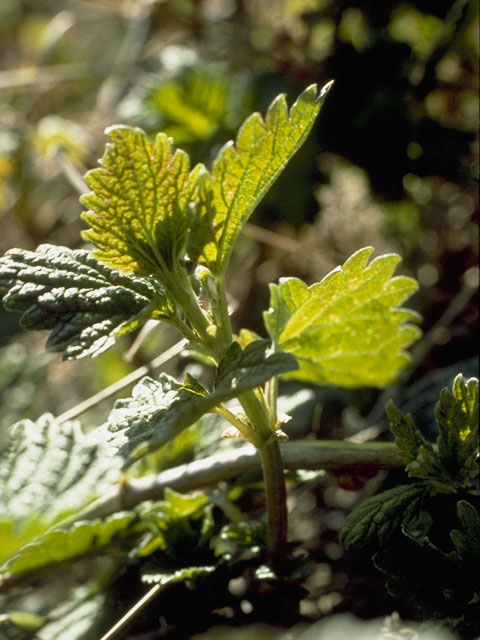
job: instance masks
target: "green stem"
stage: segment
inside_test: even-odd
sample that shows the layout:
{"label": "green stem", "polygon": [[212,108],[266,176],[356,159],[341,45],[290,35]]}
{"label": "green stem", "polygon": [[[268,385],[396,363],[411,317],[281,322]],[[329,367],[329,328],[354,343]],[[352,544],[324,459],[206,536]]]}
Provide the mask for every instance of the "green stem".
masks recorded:
{"label": "green stem", "polygon": [[233,338],[230,318],[228,310],[228,305],[224,283],[224,276],[218,276],[215,281],[216,289],[216,298],[213,304],[213,310],[216,322],[223,336],[224,346],[225,350],[231,343]]}
{"label": "green stem", "polygon": [[239,395],[238,399],[247,417],[264,444],[271,438],[274,433],[274,426],[271,421],[268,408],[264,399],[263,392],[259,389],[258,395],[256,389],[252,389]]}
{"label": "green stem", "polygon": [[257,434],[253,428],[223,405],[218,405],[213,411],[232,424],[245,439],[259,449],[263,444],[263,439]]}
{"label": "green stem", "polygon": [[286,490],[282,459],[278,441],[273,436],[259,451],[261,459],[265,490],[268,523],[267,524],[267,561],[274,570],[281,571],[285,558],[287,547],[287,530],[288,522],[286,502]]}
{"label": "green stem", "polygon": [[213,350],[212,337],[208,332],[210,321],[204,310],[201,307],[192,286],[190,278],[185,269],[177,266],[174,273],[163,274],[163,280],[173,298],[183,310],[188,320],[197,334],[200,341]]}
{"label": "green stem", "polygon": [[287,543],[287,529],[288,523],[286,501],[286,492],[283,463],[278,442],[275,437],[275,426],[261,390],[252,389],[240,395],[239,400],[256,433],[264,441],[261,446],[256,445],[260,453],[266,498],[267,518],[267,560],[270,566],[276,571],[281,571],[285,558]]}
{"label": "green stem", "polygon": [[265,393],[266,401],[270,414],[273,424],[277,425],[276,424],[278,419],[277,410],[278,383],[278,376],[275,376],[266,382],[265,389]]}

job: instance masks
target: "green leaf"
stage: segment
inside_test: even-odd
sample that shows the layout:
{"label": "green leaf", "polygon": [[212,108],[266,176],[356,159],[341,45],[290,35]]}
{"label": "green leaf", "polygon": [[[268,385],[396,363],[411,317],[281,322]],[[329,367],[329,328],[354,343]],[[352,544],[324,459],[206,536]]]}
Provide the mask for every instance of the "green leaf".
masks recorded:
{"label": "green leaf", "polygon": [[246,115],[248,111],[249,93],[243,76],[233,75],[217,65],[207,65],[201,63],[194,66],[182,67],[176,75],[154,80],[155,84],[148,91],[146,98],[141,106],[144,110],[138,114],[145,117],[145,111],[153,112],[161,115],[161,130],[173,137],[177,143],[186,142],[190,143],[211,138],[221,127],[231,128],[239,125],[241,114]]}
{"label": "green leaf", "polygon": [[39,537],[33,542],[24,546],[0,566],[0,572],[24,572],[44,566],[55,564],[89,553],[97,552],[115,540],[123,537],[131,532],[131,525],[136,521],[136,515],[132,512],[118,512],[103,520],[79,521],[69,527],[58,527],[51,529]]}
{"label": "green leaf", "polygon": [[166,318],[172,316],[174,309],[161,285],[156,281],[126,275],[102,265],[86,251],[41,244],[35,252],[13,249],[0,259],[0,287],[8,290],[2,301],[6,309],[22,313],[21,324],[27,330],[52,330],[47,342],[47,350],[63,353],[65,359],[71,359],[97,355],[110,347],[119,335],[132,331],[149,318]]}
{"label": "green leaf", "polygon": [[296,361],[291,355],[280,353],[266,355],[270,343],[267,339],[250,343],[243,351],[237,343],[233,343],[218,366],[214,390],[209,393],[189,375],[183,385],[167,374],[162,374],[157,381],[147,377],[141,380],[133,390],[132,397],[117,401],[106,425],[100,428],[99,433],[106,431],[110,446],[118,449],[121,455],[136,459],[160,447],[213,408],[247,390],[262,384],[272,377],[296,367]]}
{"label": "green leaf", "polygon": [[421,335],[419,329],[409,322],[419,320],[416,313],[398,306],[419,287],[415,281],[408,277],[392,275],[400,258],[395,253],[381,256],[366,264],[373,248],[364,248],[352,255],[343,266],[332,271],[320,282],[309,287],[298,278],[281,278],[278,285],[272,284],[270,308],[264,315],[265,325],[277,349],[292,353],[299,360],[300,369],[285,376],[319,384],[336,384],[344,387],[385,386],[394,381],[399,370],[409,364],[409,356],[404,350]]}
{"label": "green leaf", "polygon": [[108,455],[104,445],[81,432],[79,423],[70,421],[60,425],[50,414],[45,414],[35,422],[24,420],[11,427],[9,443],[1,455],[0,474],[0,562],[64,517],[78,510],[109,489],[117,482],[121,472],[121,459]]}
{"label": "green leaf", "polygon": [[471,479],[478,475],[479,433],[479,400],[478,389],[479,383],[477,378],[471,378],[466,381],[460,373],[455,377],[451,394],[446,388],[442,390],[439,401],[435,408],[435,415],[438,425],[439,434],[437,442],[439,460],[450,478],[458,486],[469,486]]}
{"label": "green leaf", "polygon": [[285,353],[271,353],[267,355],[270,345],[270,340],[256,340],[247,344],[244,350],[237,342],[233,342],[218,366],[214,384],[217,394],[235,388],[237,393],[247,389],[259,386],[274,376],[290,371],[298,367],[297,361],[292,355]]}
{"label": "green leaf", "polygon": [[480,572],[480,518],[478,510],[471,504],[463,499],[457,502],[457,513],[462,525],[462,530],[455,529],[451,531],[450,536],[455,548],[457,554],[463,562],[476,565]]}
{"label": "green leaf", "polygon": [[341,533],[340,542],[345,549],[375,544],[378,539],[384,540],[399,530],[409,517],[417,511],[427,490],[426,483],[416,483],[411,485],[401,485],[367,499],[348,516]]}
{"label": "green leaf", "polygon": [[192,258],[196,260],[198,254],[215,275],[225,273],[233,246],[242,227],[267,191],[291,158],[307,138],[329,88],[329,83],[318,96],[316,84],[303,91],[289,112],[284,94],[278,96],[270,105],[264,121],[259,113],[252,114],[240,128],[235,144],[229,141],[220,151],[214,163],[211,174],[204,176],[201,193],[203,209],[197,213],[192,234],[192,245],[189,249]]}
{"label": "green leaf", "polygon": [[395,406],[392,400],[389,400],[386,406],[386,412],[390,422],[390,429],[396,437],[395,442],[399,450],[400,454],[407,466],[416,459],[422,446],[434,456],[433,447],[422,435],[416,427],[410,414],[404,417],[401,413]]}
{"label": "green leaf", "polygon": [[183,254],[188,227],[188,208],[193,198],[199,175],[204,169],[199,165],[190,173],[188,156],[182,150],[174,150],[171,139],[161,132],[152,140],[140,129],[117,125],[106,130],[112,142],[106,146],[105,154],[100,162],[101,167],[87,172],[85,179],[93,191],[80,199],[90,210],[82,215],[91,228],[83,233],[83,238],[97,246],[94,256],[109,266],[128,272],[136,272],[149,274],[168,271]]}
{"label": "green leaf", "polygon": [[390,422],[390,429],[396,436],[396,443],[402,457],[405,461],[409,475],[426,479],[435,487],[435,491],[454,492],[462,488],[470,489],[472,483],[472,479],[478,475],[478,465],[477,460],[479,451],[478,436],[478,381],[475,377],[465,381],[460,373],[454,380],[452,394],[446,389],[442,390],[435,411],[439,434],[435,446],[425,440],[414,424],[410,415],[403,417],[391,402],[387,406],[387,412]]}

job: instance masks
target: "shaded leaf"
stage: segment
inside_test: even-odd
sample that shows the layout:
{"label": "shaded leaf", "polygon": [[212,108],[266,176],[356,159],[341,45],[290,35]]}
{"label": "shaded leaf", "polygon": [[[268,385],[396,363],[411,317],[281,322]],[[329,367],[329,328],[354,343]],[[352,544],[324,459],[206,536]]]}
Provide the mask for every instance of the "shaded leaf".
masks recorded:
{"label": "shaded leaf", "polygon": [[271,295],[270,308],[264,314],[265,323],[276,349],[292,353],[299,360],[300,369],[285,376],[319,384],[335,384],[345,387],[384,386],[394,381],[399,370],[408,365],[410,358],[404,350],[421,335],[419,329],[410,323],[419,319],[413,311],[397,307],[419,287],[414,280],[403,276],[391,277],[400,258],[395,253],[381,256],[366,264],[373,248],[364,248],[352,255],[343,266],[332,271],[320,282],[309,287],[298,278],[281,278],[278,285],[270,284]]}
{"label": "shaded leaf", "polygon": [[423,482],[410,485],[401,485],[367,499],[348,516],[343,527],[340,538],[340,542],[345,549],[373,544],[379,539],[384,540],[400,529],[403,523],[407,522],[408,518],[417,511],[426,492],[426,486]]}
{"label": "shaded leaf", "polygon": [[42,533],[65,516],[78,510],[113,486],[120,476],[121,459],[108,455],[103,444],[83,434],[77,422],[58,423],[52,415],[46,414],[34,422],[27,420],[21,421],[11,428],[9,445],[2,453],[0,468],[0,562]]}
{"label": "shaded leaf", "polygon": [[301,94],[289,111],[284,95],[279,95],[270,105],[264,122],[259,113],[252,114],[240,128],[235,143],[229,142],[220,151],[214,163],[211,174],[204,176],[201,193],[203,203],[195,219],[189,252],[193,258],[205,262],[214,274],[222,274],[226,270],[234,243],[243,226],[254,209],[291,158],[303,143],[311,129],[330,85],[326,85],[318,97],[316,85],[312,85]]}
{"label": "shaded leaf", "polygon": [[457,504],[457,513],[462,525],[462,530],[455,529],[450,532],[450,536],[456,551],[460,559],[465,563],[476,565],[480,572],[480,516],[478,510],[471,504],[465,500],[460,500]]}
{"label": "shaded leaf", "polygon": [[154,273],[167,270],[182,256],[188,227],[188,207],[192,200],[202,166],[198,166],[190,173],[188,156],[182,150],[174,150],[171,139],[161,132],[152,141],[142,129],[116,125],[105,130],[112,142],[106,145],[105,154],[100,161],[101,167],[88,172],[84,178],[93,191],[80,199],[90,210],[82,215],[91,228],[83,233],[84,239],[91,242],[98,248],[93,255],[104,263],[125,272]]}
{"label": "shaded leaf", "polygon": [[97,355],[112,346],[118,336],[132,331],[149,318],[165,318],[173,314],[173,306],[160,284],[155,281],[126,275],[111,269],[100,263],[84,250],[73,251],[64,247],[42,245],[34,252],[12,248],[0,261],[0,287],[8,290],[2,301],[6,309],[22,313],[21,324],[27,330],[52,330],[47,342],[47,349],[56,352],[63,351],[64,358],[71,359]]}
{"label": "shaded leaf", "polygon": [[410,414],[404,417],[391,400],[386,404],[386,411],[390,424],[390,429],[396,437],[395,442],[399,450],[400,455],[407,465],[416,459],[422,446],[431,451],[432,456],[433,454],[432,445],[425,439],[416,427]]}
{"label": "shaded leaf", "polygon": [[162,374],[157,381],[147,377],[138,383],[133,390],[132,397],[117,401],[107,423],[99,430],[106,431],[110,446],[119,450],[121,455],[136,459],[160,447],[213,408],[247,390],[262,384],[273,376],[292,369],[297,365],[295,359],[288,354],[279,353],[266,355],[270,343],[267,339],[248,344],[244,351],[237,343],[233,343],[218,366],[214,390],[209,393],[189,375],[183,385],[167,374]]}

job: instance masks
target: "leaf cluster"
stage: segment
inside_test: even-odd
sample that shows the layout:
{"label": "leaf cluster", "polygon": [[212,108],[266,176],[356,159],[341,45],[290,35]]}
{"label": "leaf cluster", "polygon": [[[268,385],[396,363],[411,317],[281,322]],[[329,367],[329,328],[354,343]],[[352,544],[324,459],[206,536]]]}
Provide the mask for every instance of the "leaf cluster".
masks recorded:
{"label": "leaf cluster", "polygon": [[[97,355],[111,346],[119,336],[132,331],[151,318],[173,325],[213,370],[209,387],[188,373],[182,383],[167,374],[141,380],[128,398],[117,401],[106,422],[85,436],[74,422],[62,424],[50,416],[16,425],[0,476],[4,491],[1,525],[4,581],[7,586],[29,578],[33,572],[63,567],[85,556],[121,557],[124,563],[149,560],[143,579],[158,585],[198,580],[219,570],[221,553],[229,557],[246,548],[256,557],[266,543],[260,530],[220,517],[205,494],[183,497],[167,491],[164,501],[126,511],[122,502],[117,512],[103,519],[82,520],[82,509],[115,483],[128,485],[119,471],[175,438],[207,413],[217,413],[234,428],[234,432],[264,452],[273,450],[279,456],[270,460],[271,486],[284,481],[277,441],[284,418],[277,414],[278,380],[282,375],[316,383],[353,387],[389,384],[410,360],[404,350],[419,336],[414,312],[398,308],[417,287],[415,280],[393,274],[399,259],[389,254],[368,262],[372,248],[362,249],[318,283],[309,287],[295,277],[271,286],[271,303],[264,317],[269,340],[244,331],[233,336],[226,293],[226,275],[234,245],[249,216],[309,134],[330,85],[318,93],[315,84],[304,91],[289,110],[283,94],[273,101],[264,118],[255,112],[242,124],[235,141],[224,145],[210,169],[200,164],[192,168],[189,157],[163,132],[152,139],[140,129],[115,125],[107,130],[110,140],[99,166],[85,175],[92,192],[81,199],[89,209],[83,216],[89,227],[83,238],[96,246],[93,252],[42,245],[35,252],[13,249],[0,259],[0,284],[6,309],[19,312],[25,329],[50,329],[47,347],[69,359]],[[270,509],[284,506],[268,502]],[[238,409],[227,403],[235,398]]]}
{"label": "leaf cluster", "polygon": [[410,415],[404,417],[391,402],[387,406],[391,430],[395,434],[397,447],[406,464],[407,473],[418,480],[410,484],[396,486],[366,500],[348,516],[341,534],[341,543],[345,548],[364,547],[372,552],[375,565],[388,576],[387,587],[392,594],[412,601],[425,617],[446,619],[451,625],[467,630],[478,629],[478,608],[480,601],[480,505],[475,485],[478,480],[478,378],[465,379],[459,374],[453,382],[452,391],[442,390],[435,411],[438,428],[437,443],[429,443],[416,427]]}

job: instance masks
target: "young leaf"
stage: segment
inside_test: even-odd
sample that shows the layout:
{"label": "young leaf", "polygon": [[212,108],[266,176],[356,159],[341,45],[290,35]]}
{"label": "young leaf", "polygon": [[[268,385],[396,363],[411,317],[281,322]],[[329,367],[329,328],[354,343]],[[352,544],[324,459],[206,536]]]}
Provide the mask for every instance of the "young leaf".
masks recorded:
{"label": "young leaf", "polygon": [[479,406],[478,379],[474,378],[465,381],[460,373],[455,377],[451,394],[446,388],[442,390],[439,401],[435,409],[435,416],[438,424],[439,436],[437,441],[439,458],[443,467],[453,482],[458,486],[469,486],[472,478],[478,475],[479,431]]}
{"label": "young leaf", "polygon": [[23,547],[0,566],[0,572],[23,572],[57,563],[100,550],[115,540],[123,537],[131,532],[136,516],[133,512],[118,512],[103,520],[81,521],[75,523],[68,527],[58,527],[51,529]]}
{"label": "young leaf", "polygon": [[71,359],[97,355],[112,346],[118,336],[132,331],[149,318],[167,318],[172,316],[174,311],[173,305],[160,284],[153,280],[125,275],[100,263],[84,250],[73,251],[64,247],[42,245],[34,252],[12,249],[0,261],[0,287],[8,290],[2,301],[6,309],[22,313],[21,324],[26,329],[47,329],[52,331],[47,341],[47,349],[56,352],[63,351],[64,359]]}
{"label": "young leaf", "polygon": [[420,334],[420,330],[409,322],[419,319],[415,313],[407,309],[398,309],[399,305],[417,289],[418,285],[413,279],[403,276],[391,277],[400,258],[394,254],[381,256],[366,264],[373,248],[364,248],[352,255],[343,266],[332,271],[320,282],[309,287],[298,278],[281,278],[278,285],[272,284],[270,308],[264,315],[265,323],[276,349],[292,353],[299,360],[300,369],[285,376],[319,384],[336,384],[343,387],[384,386],[394,381],[398,371],[409,363],[409,355],[404,351]]}
{"label": "young leaf", "polygon": [[462,562],[476,565],[480,572],[480,516],[478,510],[471,504],[463,499],[457,502],[457,513],[462,525],[462,530],[455,529],[450,532],[450,536],[455,548],[456,553]]}
{"label": "young leaf", "polygon": [[188,156],[181,150],[174,150],[171,139],[161,132],[152,141],[141,129],[122,126],[109,127],[106,132],[113,142],[107,145],[100,168],[89,171],[85,178],[93,192],[80,198],[89,209],[82,217],[92,228],[83,233],[83,238],[97,246],[94,256],[107,265],[129,273],[134,272],[150,274],[169,270],[182,255],[188,227],[187,211],[197,185],[198,176],[203,169],[199,165],[190,173]]}
{"label": "young leaf", "polygon": [[407,521],[410,516],[417,511],[427,490],[426,483],[416,483],[411,485],[401,485],[383,492],[366,500],[349,515],[346,520],[340,536],[340,542],[345,549],[370,545],[378,540],[387,538],[393,533],[400,529],[403,523]]}
{"label": "young leaf", "polygon": [[401,413],[395,406],[392,400],[389,400],[386,406],[386,412],[390,422],[390,429],[396,437],[395,442],[399,450],[400,455],[405,462],[407,466],[416,459],[422,446],[434,456],[433,447],[422,435],[416,427],[410,414],[404,417]]}
{"label": "young leaf", "polygon": [[277,96],[269,108],[264,122],[259,113],[252,114],[240,128],[235,144],[229,141],[220,151],[214,163],[211,175],[205,175],[202,187],[203,211],[198,213],[192,237],[195,248],[188,251],[196,259],[196,252],[214,274],[223,274],[227,268],[232,248],[241,229],[256,206],[291,158],[303,143],[311,129],[331,83],[328,83],[318,96],[316,84],[303,91],[289,112],[284,95]]}
{"label": "young leaf", "polygon": [[234,342],[219,365],[213,391],[208,392],[192,378],[188,376],[183,384],[165,374],[161,374],[158,381],[145,377],[133,390],[131,398],[118,400],[109,417],[108,423],[99,429],[109,432],[107,436],[110,446],[119,450],[120,454],[136,459],[155,449],[160,447],[213,408],[245,391],[262,384],[272,377],[293,369],[296,365],[295,359],[288,354],[280,353],[266,355],[270,343],[267,339],[248,344],[244,351]]}
{"label": "young leaf", "polygon": [[52,415],[46,414],[33,423],[29,420],[20,421],[11,428],[9,443],[1,454],[0,478],[0,562],[25,544],[31,541],[64,516],[78,510],[113,486],[120,476],[121,459],[108,455],[103,444],[83,434],[77,422],[58,423]]}
{"label": "young leaf", "polygon": [[435,446],[426,440],[416,428],[410,416],[403,417],[391,402],[387,406],[387,412],[390,422],[390,429],[396,436],[396,443],[406,464],[409,475],[424,478],[434,485],[440,492],[453,492],[461,488],[470,488],[472,479],[478,474],[478,381],[475,377],[465,381],[460,373],[454,380],[452,394],[446,389],[442,390],[435,411],[439,434]]}

